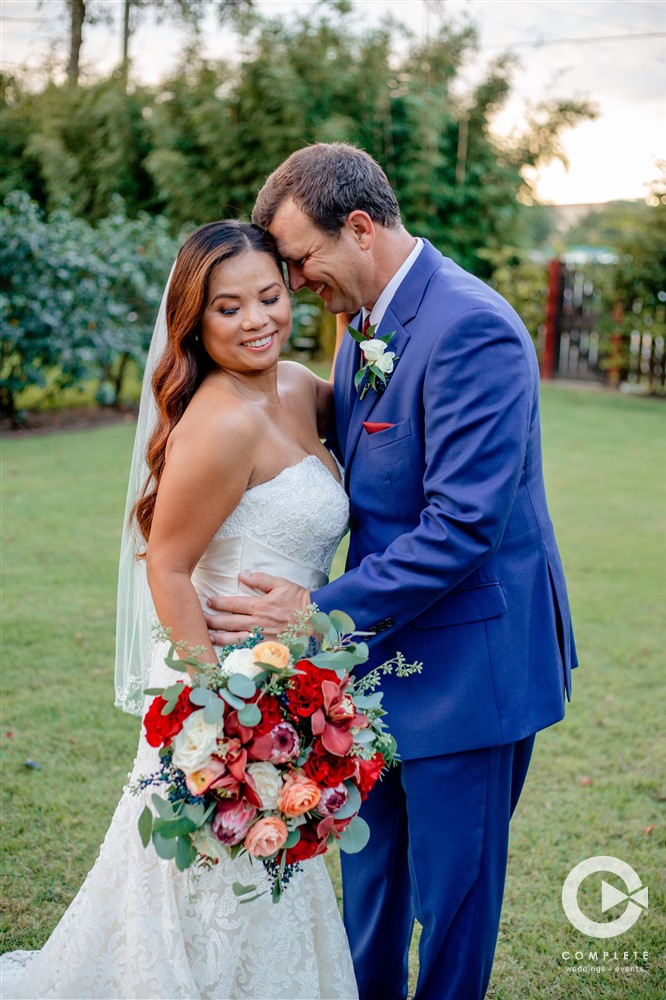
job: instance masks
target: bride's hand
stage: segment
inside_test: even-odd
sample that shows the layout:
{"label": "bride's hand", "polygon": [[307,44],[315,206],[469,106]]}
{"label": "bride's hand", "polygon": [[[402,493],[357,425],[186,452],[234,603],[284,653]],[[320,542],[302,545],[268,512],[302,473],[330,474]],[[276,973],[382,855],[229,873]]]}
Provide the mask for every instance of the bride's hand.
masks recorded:
{"label": "bride's hand", "polygon": [[235,643],[249,637],[253,629],[261,628],[266,638],[276,636],[292,623],[294,611],[305,610],[310,603],[310,592],[304,588],[287,580],[262,573],[240,573],[239,580],[247,586],[264,592],[260,596],[208,598],[207,605],[212,611],[204,615],[213,644],[220,646]]}

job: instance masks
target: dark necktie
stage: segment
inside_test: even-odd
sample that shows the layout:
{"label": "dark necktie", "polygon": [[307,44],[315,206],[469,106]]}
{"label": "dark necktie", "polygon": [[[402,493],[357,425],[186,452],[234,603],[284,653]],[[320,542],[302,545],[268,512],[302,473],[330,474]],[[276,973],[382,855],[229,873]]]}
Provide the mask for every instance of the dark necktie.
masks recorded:
{"label": "dark necktie", "polygon": [[362,336],[368,338],[368,329],[370,325],[370,314],[369,312],[364,321],[362,326],[361,331]]}

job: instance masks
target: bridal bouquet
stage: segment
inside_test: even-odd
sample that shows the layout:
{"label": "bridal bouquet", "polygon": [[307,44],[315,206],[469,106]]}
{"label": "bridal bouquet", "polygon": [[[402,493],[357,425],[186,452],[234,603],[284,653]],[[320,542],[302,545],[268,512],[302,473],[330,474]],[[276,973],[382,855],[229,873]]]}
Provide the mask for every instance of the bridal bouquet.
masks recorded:
{"label": "bridal bouquet", "polygon": [[[336,841],[344,852],[359,852],[369,840],[369,828],[357,811],[384,769],[396,760],[396,745],[383,720],[381,675],[395,672],[400,677],[421,671],[421,664],[407,664],[401,653],[357,680],[351,671],[368,658],[368,648],[348,614],[334,610],[328,616],[312,606],[276,641],[264,641],[258,632],[245,643],[223,648],[218,665],[202,664],[194,654],[172,645],[165,662],[172,669],[192,675],[163,689],[147,689],[154,697],[143,719],[147,741],[160,749],[161,770],[138,781],[135,792],[156,784],[163,794],[152,794],[153,811],[147,805],[139,818],[139,831],[145,848],[151,843],[160,857],[173,860],[181,871],[194,864],[210,865],[242,853],[262,863],[268,874],[275,903],[302,860],[324,853]],[[234,884],[234,892],[245,900],[257,898],[257,886]],[[317,644],[309,637],[312,630],[324,638]]]}

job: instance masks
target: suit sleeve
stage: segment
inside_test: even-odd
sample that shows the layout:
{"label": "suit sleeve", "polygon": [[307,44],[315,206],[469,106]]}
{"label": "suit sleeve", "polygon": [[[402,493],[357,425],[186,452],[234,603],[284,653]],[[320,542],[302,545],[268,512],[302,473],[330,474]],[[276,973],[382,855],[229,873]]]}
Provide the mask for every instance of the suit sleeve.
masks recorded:
{"label": "suit sleeve", "polygon": [[358,629],[388,631],[405,626],[480,566],[498,548],[516,495],[526,455],[530,422],[538,387],[534,357],[509,319],[486,308],[470,310],[459,316],[442,332],[428,360],[423,386],[423,402],[426,468],[422,485],[426,503],[416,528],[394,539],[383,552],[371,554],[337,580],[314,592],[312,598],[322,610],[343,609],[353,616]]}

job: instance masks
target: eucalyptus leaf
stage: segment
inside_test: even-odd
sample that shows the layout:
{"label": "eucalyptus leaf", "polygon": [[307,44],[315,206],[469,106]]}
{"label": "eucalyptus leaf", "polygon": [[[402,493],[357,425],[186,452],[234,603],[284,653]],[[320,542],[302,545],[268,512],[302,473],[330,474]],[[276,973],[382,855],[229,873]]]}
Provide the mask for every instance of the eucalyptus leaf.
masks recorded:
{"label": "eucalyptus leaf", "polygon": [[301,838],[300,829],[296,828],[290,832],[284,846],[288,849],[293,847],[299,842]]}
{"label": "eucalyptus leaf", "polygon": [[159,832],[153,830],[152,839],[155,850],[159,857],[165,860],[174,860],[177,850],[177,841],[171,838],[167,839],[162,836]]}
{"label": "eucalyptus leaf", "polygon": [[359,853],[367,844],[370,837],[370,829],[366,821],[359,816],[356,816],[342,833],[338,843],[340,849],[346,853]]}
{"label": "eucalyptus leaf", "polygon": [[138,825],[140,835],[143,846],[146,848],[150,842],[151,835],[152,831],[153,815],[149,807],[146,805],[139,818]]}
{"label": "eucalyptus leaf", "polygon": [[338,610],[331,611],[329,616],[332,623],[342,635],[350,635],[354,633],[355,629],[355,624],[352,618],[345,612]]}
{"label": "eucalyptus leaf", "polygon": [[242,698],[250,698],[256,693],[256,687],[254,682],[251,678],[239,673],[235,673],[230,676],[227,683],[227,688],[232,694]]}
{"label": "eucalyptus leaf", "polygon": [[161,797],[156,793],[151,795],[151,800],[161,820],[172,820],[174,817],[174,811],[171,803]]}
{"label": "eucalyptus leaf", "polygon": [[165,657],[165,662],[168,667],[178,672],[185,673],[187,672],[187,667],[184,662],[184,661],[174,656],[173,656],[171,652]]}
{"label": "eucalyptus leaf", "polygon": [[214,725],[222,719],[224,712],[224,702],[219,697],[215,697],[209,701],[204,708],[204,712],[203,717],[205,722],[210,725]]}
{"label": "eucalyptus leaf", "polygon": [[357,658],[359,658],[357,662],[361,663],[366,661],[369,655],[369,648],[367,642],[360,642],[356,644],[354,652]]}
{"label": "eucalyptus leaf", "polygon": [[311,619],[311,625],[314,631],[325,636],[331,627],[330,617],[325,612],[316,612]]}
{"label": "eucalyptus leaf", "polygon": [[282,893],[282,886],[281,881],[278,877],[273,887],[272,894],[272,900],[274,904],[279,903]]}
{"label": "eucalyptus leaf", "polygon": [[146,688],[143,693],[147,695],[154,696],[162,696],[165,688]]}
{"label": "eucalyptus leaf", "polygon": [[311,658],[310,662],[317,666],[322,668],[339,670],[344,669],[352,669],[359,661],[354,655],[344,651],[340,651],[334,654],[329,652],[324,651]]}
{"label": "eucalyptus leaf", "polygon": [[354,703],[358,709],[365,710],[380,708],[384,692],[378,691],[368,694],[354,695],[353,697]]}
{"label": "eucalyptus leaf", "polygon": [[243,700],[235,696],[225,689],[220,689],[219,694],[223,700],[233,708],[238,710],[243,708],[245,704]]}
{"label": "eucalyptus leaf", "polygon": [[371,728],[366,728],[354,733],[354,742],[362,746],[366,746],[372,744],[377,736]]}
{"label": "eucalyptus leaf", "polygon": [[189,701],[193,704],[200,706],[205,706],[214,695],[213,692],[206,688],[199,687],[192,690],[189,696]]}
{"label": "eucalyptus leaf", "polygon": [[309,644],[307,638],[301,637],[292,641],[290,645],[291,652],[294,659],[296,661],[302,658],[306,652]]}
{"label": "eucalyptus leaf", "polygon": [[172,699],[167,701],[163,707],[160,714],[163,716],[165,716],[171,713],[175,707],[176,703],[177,703],[177,699]]}
{"label": "eucalyptus leaf", "polygon": [[172,820],[165,820],[159,819],[154,821],[153,828],[153,837],[157,834],[161,837],[167,839],[175,838],[193,832],[198,827],[187,816],[183,816]]}
{"label": "eucalyptus leaf", "polygon": [[190,867],[196,858],[197,852],[188,836],[179,836],[177,840],[177,847],[175,860],[178,870],[183,871]]}
{"label": "eucalyptus leaf", "polygon": [[248,893],[256,891],[256,885],[244,885],[239,882],[234,882],[232,888],[233,893],[237,898]]}
{"label": "eucalyptus leaf", "polygon": [[238,720],[243,726],[252,727],[257,725],[262,720],[262,714],[260,709],[257,704],[252,703],[244,706],[238,713]]}
{"label": "eucalyptus leaf", "polygon": [[344,783],[347,793],[347,799],[343,806],[334,814],[336,819],[346,819],[356,814],[360,808],[361,804],[361,795],[356,785],[349,780]]}

